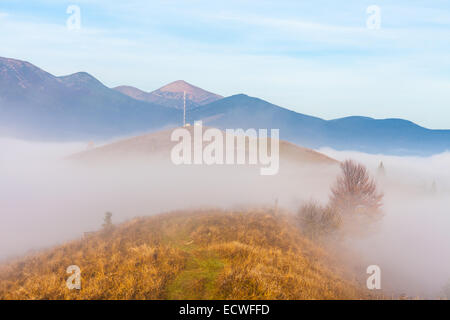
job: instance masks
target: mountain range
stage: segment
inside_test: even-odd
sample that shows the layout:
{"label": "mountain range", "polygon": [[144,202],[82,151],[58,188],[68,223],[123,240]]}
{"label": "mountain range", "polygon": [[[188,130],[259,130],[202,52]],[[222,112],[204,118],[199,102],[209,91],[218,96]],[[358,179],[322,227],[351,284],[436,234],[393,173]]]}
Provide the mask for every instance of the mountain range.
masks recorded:
{"label": "mountain range", "polygon": [[231,128],[273,128],[280,129],[280,138],[287,141],[310,148],[330,147],[339,150],[353,150],[371,153],[379,153],[401,155],[430,155],[450,150],[450,130],[430,130],[406,120],[398,119],[385,119],[381,120],[357,116],[331,120],[327,120],[295,112],[256,98],[241,94],[225,97],[204,90],[181,80],[172,83],[152,92],[146,92],[130,86],[108,88],[90,74],[83,72],[61,77],[55,76],[27,62],[8,58],[0,58],[0,134],[28,139],[59,140],[104,139],[153,131],[182,125],[183,113],[183,97],[186,92],[187,122],[203,120],[204,124],[222,129]]}
{"label": "mountain range", "polygon": [[450,149],[450,130],[432,130],[421,127],[409,121],[401,119],[386,119],[380,120],[367,117],[356,116],[330,120],[326,120],[292,111],[272,104],[260,99],[247,96],[243,94],[239,94],[219,100],[208,105],[190,112],[190,119],[204,119],[206,125],[221,128],[279,128],[281,139],[310,148],[330,147],[339,150],[352,150],[370,153],[379,153],[397,155],[417,155],[424,156],[444,152]]}
{"label": "mountain range", "polygon": [[28,139],[68,140],[100,138],[109,138],[114,136],[140,132],[166,125],[179,125],[175,121],[178,112],[156,104],[137,100],[107,87],[88,73],[81,72],[66,76],[57,77],[27,62],[12,59],[0,58],[0,133]]}

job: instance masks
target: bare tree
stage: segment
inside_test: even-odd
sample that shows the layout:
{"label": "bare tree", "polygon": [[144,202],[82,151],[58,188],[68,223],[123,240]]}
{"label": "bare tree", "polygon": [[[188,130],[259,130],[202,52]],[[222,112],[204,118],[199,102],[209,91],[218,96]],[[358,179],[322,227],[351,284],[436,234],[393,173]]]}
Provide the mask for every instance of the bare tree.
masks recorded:
{"label": "bare tree", "polygon": [[367,171],[366,167],[351,160],[346,160],[341,165],[342,173],[337,179],[331,190],[332,194],[330,198],[330,205],[343,215],[354,214],[359,214],[363,213],[367,214],[378,213],[382,203],[383,193],[378,193],[376,184]]}

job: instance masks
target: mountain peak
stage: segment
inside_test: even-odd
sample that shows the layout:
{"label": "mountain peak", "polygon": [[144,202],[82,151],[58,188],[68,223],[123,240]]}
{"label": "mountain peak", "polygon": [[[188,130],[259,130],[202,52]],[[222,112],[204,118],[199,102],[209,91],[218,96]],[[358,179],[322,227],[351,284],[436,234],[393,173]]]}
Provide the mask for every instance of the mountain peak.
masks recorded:
{"label": "mountain peak", "polygon": [[155,103],[164,106],[177,109],[183,109],[183,103],[184,93],[186,93],[186,106],[188,110],[199,106],[208,104],[215,101],[223,98],[222,96],[212,93],[191,84],[183,80],[177,80],[166,85],[152,92],[146,92],[134,87],[128,86],[123,86],[115,87],[114,90],[118,91],[135,99]]}
{"label": "mountain peak", "polygon": [[30,63],[25,61],[15,59],[0,57],[0,94],[13,95],[19,95],[23,94],[22,90],[43,90],[43,88],[50,87],[58,84],[55,77]]}
{"label": "mountain peak", "polygon": [[194,93],[194,92],[199,90],[204,91],[204,90],[195,86],[194,86],[183,80],[179,80],[172,82],[158,89],[158,91],[167,92],[179,92]]}
{"label": "mountain peak", "polygon": [[57,77],[62,80],[66,80],[68,79],[86,82],[96,81],[97,82],[98,80],[87,72],[78,72],[65,76],[63,76]]}
{"label": "mountain peak", "polygon": [[87,85],[90,86],[97,86],[104,87],[104,85],[98,80],[93,76],[86,72],[79,72],[65,76],[61,76],[57,78],[67,86],[72,87],[83,87]]}
{"label": "mountain peak", "polygon": [[[182,107],[180,102],[183,98],[185,92],[188,103],[188,107],[191,108],[207,104],[213,102],[222,98],[222,96],[212,93],[200,88],[190,84],[183,80],[179,80],[172,82],[151,93],[156,99],[162,101],[161,99],[172,100],[172,104],[177,108]],[[158,103],[157,101],[154,102]]]}
{"label": "mountain peak", "polygon": [[26,66],[31,67],[32,65],[28,62],[20,60],[9,58],[4,57],[0,57],[0,65],[11,66]]}

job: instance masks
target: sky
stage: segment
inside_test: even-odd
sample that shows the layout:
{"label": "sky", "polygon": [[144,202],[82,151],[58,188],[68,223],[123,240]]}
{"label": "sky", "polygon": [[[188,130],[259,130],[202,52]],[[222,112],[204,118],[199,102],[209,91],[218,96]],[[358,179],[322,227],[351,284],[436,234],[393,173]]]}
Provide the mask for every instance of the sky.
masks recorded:
{"label": "sky", "polygon": [[[242,93],[257,97],[295,111],[328,119],[357,115],[379,118],[404,118],[429,128],[450,130],[450,2],[446,0],[421,1],[409,0],[383,1],[348,0],[344,1],[326,0],[305,1],[229,0],[225,1],[179,0],[126,1],[0,0],[0,56],[26,60],[55,75],[65,75],[81,71],[87,71],[108,86],[131,85],[147,91],[154,90],[172,81],[182,79],[210,91],[226,96]],[[67,11],[71,5],[80,9],[79,21],[74,15],[76,11]]]}

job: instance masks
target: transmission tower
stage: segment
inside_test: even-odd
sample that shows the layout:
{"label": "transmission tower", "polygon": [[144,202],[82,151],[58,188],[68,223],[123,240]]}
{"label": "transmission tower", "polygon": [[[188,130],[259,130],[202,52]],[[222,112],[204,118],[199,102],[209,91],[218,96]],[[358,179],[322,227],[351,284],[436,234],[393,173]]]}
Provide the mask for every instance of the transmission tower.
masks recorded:
{"label": "transmission tower", "polygon": [[184,91],[183,102],[183,127],[186,127],[186,91]]}

